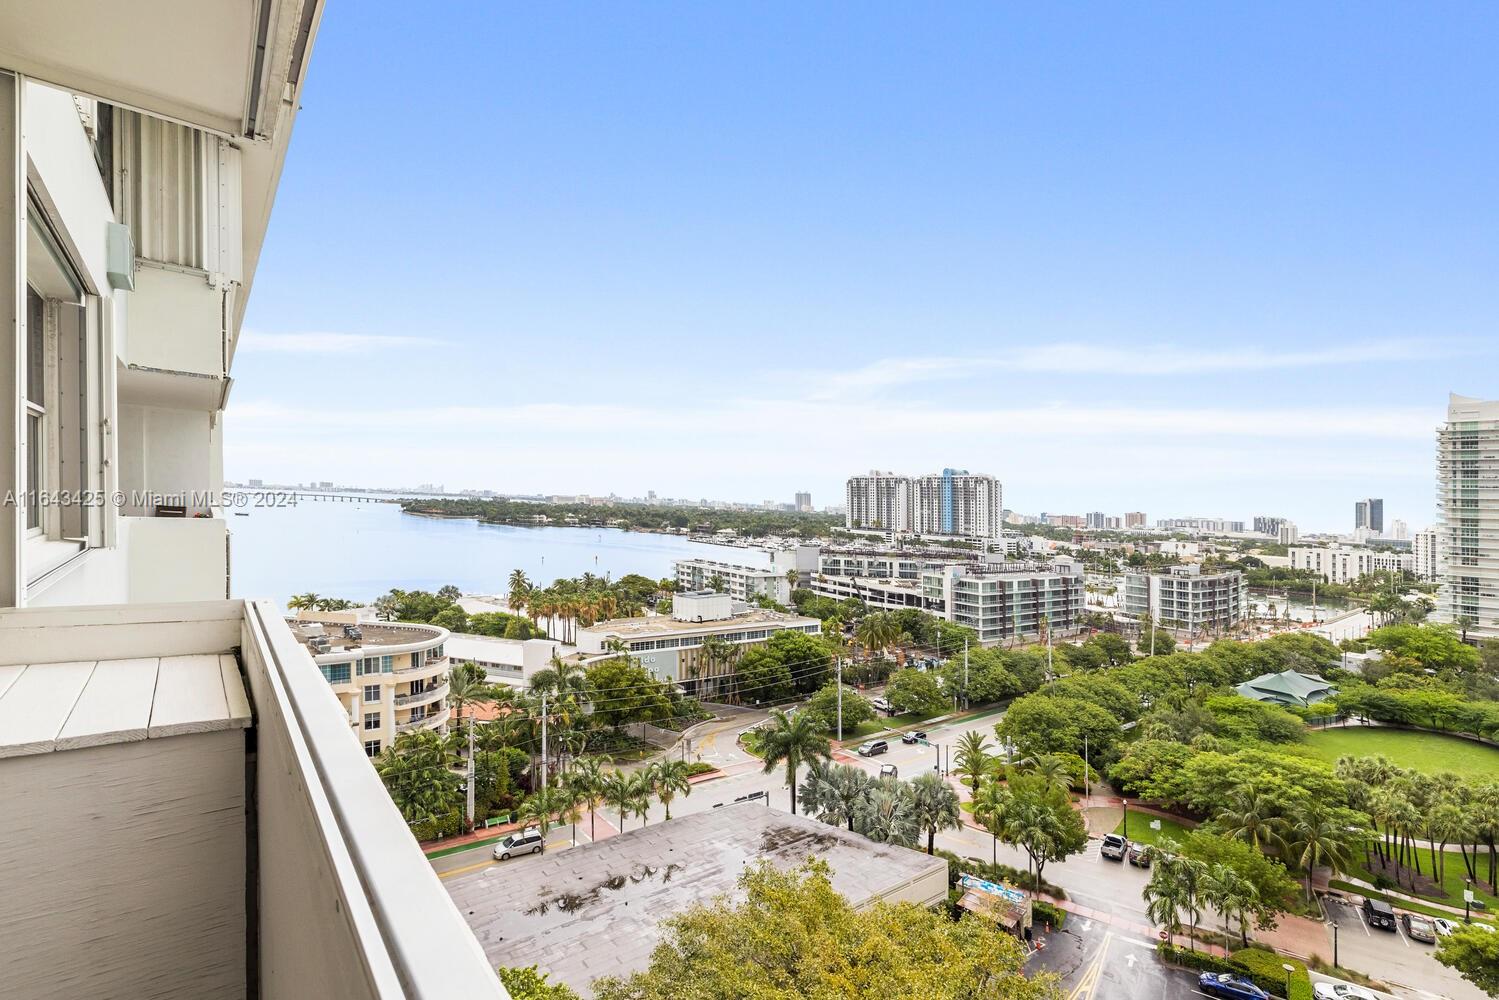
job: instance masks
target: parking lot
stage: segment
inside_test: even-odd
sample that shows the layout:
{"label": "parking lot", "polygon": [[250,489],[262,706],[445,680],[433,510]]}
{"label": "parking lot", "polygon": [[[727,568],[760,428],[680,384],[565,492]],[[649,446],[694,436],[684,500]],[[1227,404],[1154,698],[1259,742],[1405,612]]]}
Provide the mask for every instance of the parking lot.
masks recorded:
{"label": "parking lot", "polygon": [[1453,1000],[1484,1000],[1485,994],[1433,958],[1434,946],[1410,939],[1398,919],[1395,931],[1373,928],[1366,923],[1359,907],[1360,900],[1330,894],[1323,899],[1329,921],[1327,946],[1321,957],[1331,960],[1333,953],[1333,924],[1337,927],[1337,946],[1339,962],[1345,967],[1375,972],[1390,985],[1396,996],[1418,998],[1449,998]]}

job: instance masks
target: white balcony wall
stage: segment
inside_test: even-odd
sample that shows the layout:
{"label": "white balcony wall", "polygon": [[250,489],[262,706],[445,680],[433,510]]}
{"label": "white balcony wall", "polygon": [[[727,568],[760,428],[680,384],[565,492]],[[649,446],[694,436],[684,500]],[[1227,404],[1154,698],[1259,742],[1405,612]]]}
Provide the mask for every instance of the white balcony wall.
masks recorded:
{"label": "white balcony wall", "polygon": [[[119,455],[118,482],[127,502],[120,512],[129,517],[151,514],[143,501],[147,494],[207,493],[222,487],[221,432],[218,414],[201,411],[122,403],[119,408],[118,447]],[[200,503],[187,513],[206,512],[208,507]]]}
{"label": "white balcony wall", "polygon": [[[126,296],[126,314],[129,337],[121,347],[126,365],[222,378],[225,373],[225,341],[223,327],[225,293],[212,285],[208,274],[140,261],[137,268],[135,291]],[[216,407],[217,397],[210,400]]]}
{"label": "white balcony wall", "polygon": [[92,293],[110,295],[106,272],[106,224],[115,220],[103,182],[96,165],[90,140],[85,132],[71,94],[28,80],[24,88],[23,123],[26,153],[30,161],[28,177],[50,211],[61,220],[65,232],[59,234],[81,269]]}

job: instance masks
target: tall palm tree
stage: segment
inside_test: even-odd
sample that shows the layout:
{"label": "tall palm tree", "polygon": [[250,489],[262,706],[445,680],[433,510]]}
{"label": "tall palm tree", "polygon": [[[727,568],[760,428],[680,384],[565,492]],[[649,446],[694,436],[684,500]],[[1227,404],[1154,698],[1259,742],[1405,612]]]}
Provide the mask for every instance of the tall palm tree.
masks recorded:
{"label": "tall palm tree", "polygon": [[642,819],[642,826],[647,825],[648,810],[653,793],[653,788],[651,777],[645,770],[633,773],[628,780],[628,786],[630,793],[630,799],[629,810],[631,814]]}
{"label": "tall palm tree", "polygon": [[689,769],[685,761],[673,759],[663,759],[653,764],[648,770],[649,779],[654,794],[664,807],[666,820],[670,820],[670,804],[677,794],[688,796],[691,792],[691,786],[688,780]]}
{"label": "tall palm tree", "polygon": [[1224,930],[1226,936],[1230,920],[1236,920],[1240,930],[1242,946],[1248,948],[1247,929],[1247,918],[1258,901],[1258,890],[1254,883],[1238,873],[1235,869],[1220,863],[1215,863],[1209,867],[1202,877],[1202,894],[1207,903],[1217,909],[1224,919]]}
{"label": "tall palm tree", "polygon": [[508,580],[507,605],[513,612],[520,613],[527,605],[527,598],[532,588],[531,583],[522,569],[517,568],[510,573]]}
{"label": "tall palm tree", "polygon": [[799,572],[795,568],[787,569],[785,576],[790,590],[794,591],[797,587],[800,576]]}
{"label": "tall palm tree", "polygon": [[988,744],[984,735],[978,731],[969,731],[962,734],[956,742],[957,750],[955,758],[956,769],[970,787],[977,795],[982,777],[989,771],[991,759],[987,752]]}
{"label": "tall palm tree", "polygon": [[822,732],[818,720],[810,713],[802,712],[790,717],[780,711],[772,711],[770,720],[771,725],[761,730],[760,743],[764,761],[763,773],[770,773],[779,765],[784,764],[786,769],[786,783],[790,791],[791,813],[796,814],[797,769],[816,758],[830,758],[831,752],[829,740]]}
{"label": "tall palm tree", "polygon": [[455,721],[461,720],[464,708],[468,705],[477,702],[494,700],[494,692],[492,686],[488,683],[484,669],[470,661],[456,664],[450,668],[448,681],[449,687],[447,702],[454,710],[453,716]]}
{"label": "tall palm tree", "polygon": [[890,615],[883,613],[868,614],[860,621],[855,633],[855,638],[865,650],[868,656],[873,657],[875,653],[884,651],[892,644],[896,642],[900,634],[900,629],[896,622]]}
{"label": "tall palm tree", "polygon": [[910,784],[913,797],[913,814],[916,821],[927,833],[927,854],[934,854],[935,835],[939,829],[956,828],[961,824],[959,800],[957,794],[944,780],[934,773],[927,772],[914,779]]}
{"label": "tall palm tree", "polygon": [[991,835],[992,862],[997,863],[997,841],[1006,830],[1013,807],[1014,797],[1008,787],[992,779],[980,787],[973,800],[973,813]]}
{"label": "tall palm tree", "polygon": [[603,776],[600,788],[602,801],[610,807],[618,812],[620,817],[619,828],[622,833],[625,828],[625,819],[632,809],[637,793],[637,788],[629,776],[619,771],[613,771]]}
{"label": "tall palm tree", "polygon": [[518,819],[524,827],[539,827],[544,843],[547,833],[554,824],[554,818],[563,822],[568,822],[568,817],[576,806],[576,801],[562,786],[552,786],[536,790],[522,802],[518,814]]}
{"label": "tall palm tree", "polygon": [[314,610],[321,599],[315,592],[308,592],[303,594],[293,595],[288,601],[287,605],[289,610],[298,611]]}
{"label": "tall palm tree", "polygon": [[596,840],[596,811],[603,798],[604,773],[598,760],[593,758],[580,758],[564,780],[573,791],[579,804],[588,811],[590,822],[590,841]]}
{"label": "tall palm tree", "polygon": [[1314,804],[1301,812],[1291,828],[1288,839],[1298,864],[1305,869],[1307,901],[1311,902],[1313,869],[1319,866],[1329,866],[1336,872],[1352,866],[1352,850],[1349,830],[1320,804]]}
{"label": "tall palm tree", "polygon": [[1179,934],[1183,928],[1182,917],[1184,912],[1191,917],[1192,932],[1191,945],[1195,951],[1195,924],[1200,914],[1200,904],[1197,898],[1197,875],[1192,866],[1198,864],[1173,853],[1158,852],[1149,882],[1142,892],[1147,917],[1169,935]]}

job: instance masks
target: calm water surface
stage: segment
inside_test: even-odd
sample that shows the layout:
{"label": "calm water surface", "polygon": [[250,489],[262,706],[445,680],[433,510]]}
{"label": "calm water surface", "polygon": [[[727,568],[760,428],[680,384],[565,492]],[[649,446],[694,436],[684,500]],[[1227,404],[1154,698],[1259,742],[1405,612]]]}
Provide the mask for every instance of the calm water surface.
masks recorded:
{"label": "calm water surface", "polygon": [[656,579],[672,575],[672,562],[682,558],[711,558],[752,565],[768,565],[769,555],[761,550],[692,542],[682,537],[611,529],[485,525],[472,520],[443,519],[406,515],[395,504],[304,500],[295,507],[254,509],[248,517],[230,516],[232,590],[236,597],[269,598],[283,603],[290,595],[307,591],[359,601],[371,600],[393,588],[434,590],[451,583],[467,593],[503,594],[510,571],[520,567],[536,583],[588,573],[615,578],[634,572]]}

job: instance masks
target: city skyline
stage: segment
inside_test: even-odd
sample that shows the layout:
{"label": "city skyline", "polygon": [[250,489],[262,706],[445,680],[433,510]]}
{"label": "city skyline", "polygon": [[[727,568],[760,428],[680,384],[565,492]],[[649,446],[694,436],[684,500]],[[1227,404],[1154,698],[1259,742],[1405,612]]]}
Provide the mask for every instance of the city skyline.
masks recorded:
{"label": "city skyline", "polygon": [[[833,497],[857,468],[987,468],[1005,479],[1016,510],[1280,513],[1311,529],[1344,529],[1353,499],[1375,495],[1414,527],[1434,520],[1431,446],[1449,391],[1489,399],[1496,310],[1492,134],[1472,127],[1498,96],[1481,45],[1484,25],[1389,7],[1351,11],[1070,11],[790,9],[725,12],[672,7],[625,13],[602,6],[560,11],[469,7],[422,29],[425,42],[407,53],[413,86],[392,99],[368,88],[367,53],[401,48],[413,29],[404,15],[331,19],[322,34],[235,365],[243,374],[225,412],[228,475],[386,479],[534,492]],[[692,461],[639,462],[640,448],[690,438]],[[402,131],[370,129],[388,99],[415,110]],[[1399,38],[1405,86],[1389,88],[1389,39]]]}

